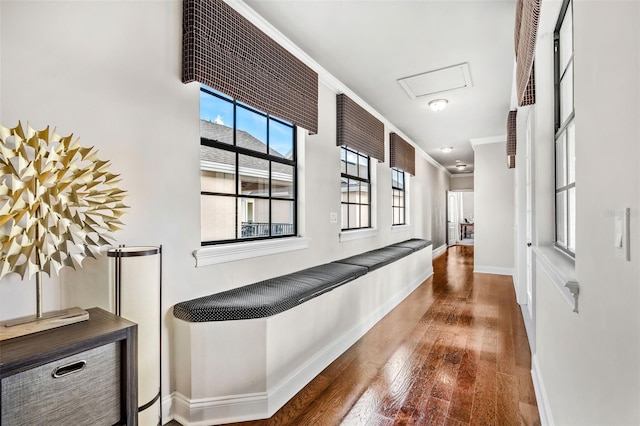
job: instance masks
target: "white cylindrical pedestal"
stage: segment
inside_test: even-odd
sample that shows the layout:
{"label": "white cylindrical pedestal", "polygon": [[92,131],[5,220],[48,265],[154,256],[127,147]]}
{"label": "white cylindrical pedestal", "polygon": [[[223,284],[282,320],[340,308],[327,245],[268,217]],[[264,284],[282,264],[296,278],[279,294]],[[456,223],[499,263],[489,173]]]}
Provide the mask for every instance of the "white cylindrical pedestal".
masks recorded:
{"label": "white cylindrical pedestal", "polygon": [[115,314],[121,316],[138,324],[138,396],[139,426],[155,426],[161,424],[161,314],[161,247],[122,247],[109,250],[110,266],[113,273],[115,296]]}

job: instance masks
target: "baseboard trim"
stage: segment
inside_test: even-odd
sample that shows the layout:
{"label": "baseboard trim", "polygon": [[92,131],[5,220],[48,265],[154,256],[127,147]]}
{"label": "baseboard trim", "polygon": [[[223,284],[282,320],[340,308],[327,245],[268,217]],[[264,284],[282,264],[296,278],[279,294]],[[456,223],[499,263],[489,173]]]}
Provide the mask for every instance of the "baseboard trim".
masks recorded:
{"label": "baseboard trim", "polygon": [[528,305],[524,304],[520,304],[521,315],[522,315],[525,326],[525,329],[530,348],[531,353],[535,353],[536,349],[535,342],[535,325],[532,318],[529,315],[528,309],[529,309]]}
{"label": "baseboard trim", "polygon": [[173,397],[173,405],[174,409],[173,418],[184,426],[208,426],[215,422],[215,424],[221,424],[245,421],[257,420],[264,417],[267,412],[268,402],[268,397],[267,393],[257,393],[220,397],[197,399],[190,399],[178,392],[174,392]]}
{"label": "baseboard trim", "polygon": [[554,426],[554,422],[552,416],[549,402],[545,387],[542,378],[537,356],[534,354],[532,357],[532,369],[531,373],[540,417],[541,424],[544,426]]}
{"label": "baseboard trim", "polygon": [[447,244],[444,244],[433,250],[432,255],[433,259],[434,258],[444,253],[447,249]]}
{"label": "baseboard trim", "polygon": [[172,407],[173,402],[174,392],[162,398],[161,406],[162,424],[165,424],[172,420],[173,420],[173,416]]}
{"label": "baseboard trim", "polygon": [[520,289],[520,280],[518,276],[519,275],[515,273],[515,269],[514,267],[514,272],[512,276],[512,277],[516,299],[517,303],[522,306],[522,305],[526,305],[527,301],[526,289]]}
{"label": "baseboard trim", "polygon": [[474,268],[474,273],[484,273],[500,275],[507,275],[514,276],[514,268],[489,266],[477,265]]}
{"label": "baseboard trim", "polygon": [[170,417],[186,426],[203,426],[212,424],[212,420],[216,424],[255,420],[270,417],[325,368],[359,339],[386,315],[434,273],[431,265],[424,273],[352,328],[306,363],[297,369],[288,376],[265,393],[260,393],[201,399],[190,399],[178,392],[174,392],[167,401],[163,400],[163,421],[167,422]]}

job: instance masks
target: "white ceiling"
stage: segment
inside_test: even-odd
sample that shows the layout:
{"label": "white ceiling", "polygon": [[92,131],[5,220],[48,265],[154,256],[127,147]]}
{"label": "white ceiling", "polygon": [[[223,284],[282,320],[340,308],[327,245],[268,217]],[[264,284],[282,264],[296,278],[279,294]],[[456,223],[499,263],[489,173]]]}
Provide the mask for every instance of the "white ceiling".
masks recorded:
{"label": "white ceiling", "polygon": [[[510,105],[514,55],[513,36],[515,0],[322,0],[244,0],[248,5],[366,102],[383,115],[407,136],[452,173],[458,173],[454,161],[459,160],[469,165],[467,171],[473,171],[473,151],[469,141],[506,134],[506,120]],[[396,80],[458,64],[468,62],[472,81],[472,87],[411,99]],[[436,113],[429,110],[426,103],[434,98],[446,98],[450,102],[444,111]],[[442,146],[454,146],[453,152],[444,155],[440,150]]]}

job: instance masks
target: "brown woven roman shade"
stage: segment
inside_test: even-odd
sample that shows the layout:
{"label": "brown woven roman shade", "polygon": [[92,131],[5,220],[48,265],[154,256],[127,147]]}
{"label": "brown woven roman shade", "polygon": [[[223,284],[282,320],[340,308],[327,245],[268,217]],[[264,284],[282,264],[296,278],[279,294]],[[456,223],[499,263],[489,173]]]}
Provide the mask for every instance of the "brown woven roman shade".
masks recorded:
{"label": "brown woven roman shade", "polygon": [[345,145],[365,155],[375,158],[380,162],[384,162],[384,124],[351,99],[344,94],[339,94],[337,97],[337,145],[341,146]]}
{"label": "brown woven roman shade", "polygon": [[509,111],[507,121],[507,136],[506,151],[507,155],[515,155],[517,146],[516,143],[517,114],[517,109],[513,111]]}
{"label": "brown woven roman shade", "polygon": [[517,127],[517,110],[509,111],[507,121],[507,138],[506,145],[507,163],[509,168],[515,168],[515,159],[517,147],[517,141],[516,137]]}
{"label": "brown woven roman shade", "polygon": [[516,61],[516,86],[519,106],[531,105],[535,103],[534,61],[536,40],[540,14],[540,0],[517,0],[514,33],[514,38]]}
{"label": "brown woven roman shade", "polygon": [[414,176],[415,176],[415,148],[398,135],[395,133],[390,133],[390,167],[394,167],[402,170]]}
{"label": "brown woven roman shade", "polygon": [[246,104],[317,134],[318,122],[318,75],[311,69],[242,16],[222,0],[183,0],[183,72],[182,81],[186,83],[196,81],[211,87]]}

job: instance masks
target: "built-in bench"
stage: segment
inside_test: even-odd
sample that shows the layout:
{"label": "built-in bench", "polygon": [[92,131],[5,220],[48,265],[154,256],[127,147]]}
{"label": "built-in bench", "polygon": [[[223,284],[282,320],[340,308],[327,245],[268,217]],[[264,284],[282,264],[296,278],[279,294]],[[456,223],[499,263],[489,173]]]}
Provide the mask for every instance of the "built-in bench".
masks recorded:
{"label": "built-in bench", "polygon": [[433,273],[431,241],[412,239],[360,254],[226,291],[179,303],[174,306],[174,364],[177,371],[173,410],[175,419],[183,423],[216,424],[270,417],[294,395]]}
{"label": "built-in bench", "polygon": [[431,241],[420,239],[412,239],[406,241],[370,251],[344,259],[310,268],[245,286],[179,303],[174,306],[173,313],[175,317],[190,322],[204,322],[262,318],[278,314],[347,283],[367,273],[389,264],[430,245]]}
{"label": "built-in bench", "polygon": [[361,276],[367,273],[367,268],[347,264],[331,263],[310,268],[304,270],[215,294],[180,303],[174,306],[173,312],[175,317],[190,322],[201,322],[235,320],[267,317],[283,312]]}
{"label": "built-in bench", "polygon": [[394,244],[388,247],[398,247],[409,248],[413,250],[414,252],[423,249],[433,244],[430,240],[418,239],[412,239],[408,240],[398,243]]}

